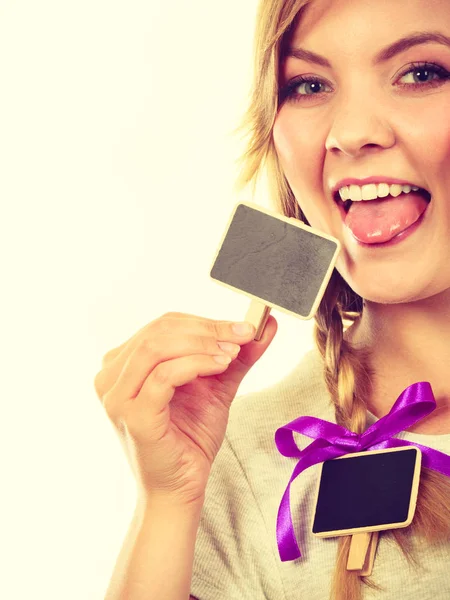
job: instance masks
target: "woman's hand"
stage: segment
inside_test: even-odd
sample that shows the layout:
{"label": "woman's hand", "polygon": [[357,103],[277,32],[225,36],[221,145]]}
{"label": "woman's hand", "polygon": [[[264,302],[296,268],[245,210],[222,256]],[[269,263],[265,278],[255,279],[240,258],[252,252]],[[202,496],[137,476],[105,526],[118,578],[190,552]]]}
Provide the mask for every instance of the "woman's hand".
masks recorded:
{"label": "woman's hand", "polygon": [[[155,497],[185,503],[195,502],[203,498],[212,463],[224,439],[230,407],[244,376],[265,351],[276,333],[277,324],[272,315],[268,318],[261,340],[254,342],[255,328],[243,336],[233,331],[231,322],[213,320],[181,313],[168,313],[148,324],[123,345],[108,352],[103,359],[102,368],[95,378],[96,392],[117,432],[137,482],[140,496]],[[229,364],[215,361],[215,357],[230,358]],[[220,343],[230,344],[222,349]]]}

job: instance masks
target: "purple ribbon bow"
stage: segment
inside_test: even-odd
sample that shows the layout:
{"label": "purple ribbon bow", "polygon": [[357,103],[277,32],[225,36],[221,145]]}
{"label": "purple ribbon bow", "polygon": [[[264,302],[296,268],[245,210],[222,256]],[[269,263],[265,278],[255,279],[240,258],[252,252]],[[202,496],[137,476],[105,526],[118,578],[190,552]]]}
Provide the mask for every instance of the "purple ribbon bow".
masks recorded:
{"label": "purple ribbon bow", "polygon": [[[286,457],[299,458],[280,504],[277,519],[277,541],[281,562],[290,561],[302,556],[295,537],[290,507],[290,487],[293,481],[306,469],[312,465],[350,453],[406,446],[417,446],[422,452],[422,466],[432,469],[450,477],[450,455],[438,451],[414,442],[393,438],[392,436],[408,428],[429,414],[437,407],[430,384],[426,382],[419,382],[410,386],[403,391],[387,415],[381,418],[361,434],[354,433],[336,424],[314,417],[300,417],[277,430],[275,434],[275,442],[280,453]],[[303,450],[299,450],[293,435],[293,431],[315,439]]]}

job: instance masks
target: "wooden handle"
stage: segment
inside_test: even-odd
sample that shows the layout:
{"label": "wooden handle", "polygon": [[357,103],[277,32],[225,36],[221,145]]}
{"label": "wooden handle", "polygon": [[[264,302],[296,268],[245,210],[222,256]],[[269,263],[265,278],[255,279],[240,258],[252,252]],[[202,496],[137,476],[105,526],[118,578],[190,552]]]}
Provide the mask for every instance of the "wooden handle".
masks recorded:
{"label": "wooden handle", "polygon": [[372,573],[375,555],[378,543],[379,536],[379,532],[373,532],[372,534],[370,543],[365,562],[362,571],[358,574],[361,576],[370,576]]}
{"label": "wooden handle", "polygon": [[347,564],[347,570],[362,570],[366,561],[366,557],[370,542],[372,533],[370,532],[360,532],[362,533],[353,534],[352,536],[349,553]]}
{"label": "wooden handle", "polygon": [[244,320],[254,325],[256,329],[256,333],[254,339],[257,341],[261,338],[265,325],[270,314],[271,307],[266,305],[263,303],[256,300],[252,300],[249,308],[247,312]]}

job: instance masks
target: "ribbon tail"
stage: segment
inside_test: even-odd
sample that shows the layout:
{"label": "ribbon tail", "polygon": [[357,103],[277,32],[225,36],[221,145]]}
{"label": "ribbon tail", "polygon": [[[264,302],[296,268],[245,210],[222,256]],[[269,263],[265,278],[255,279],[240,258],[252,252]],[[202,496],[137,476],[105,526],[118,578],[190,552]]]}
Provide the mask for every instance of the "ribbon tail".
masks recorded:
{"label": "ribbon tail", "polygon": [[294,478],[291,479],[281,501],[277,518],[276,534],[280,558],[282,562],[290,561],[301,557],[301,553],[295,536],[293,524],[290,507],[290,486]]}
{"label": "ribbon tail", "polygon": [[422,466],[436,471],[450,478],[450,457],[449,455],[431,448],[418,444],[414,442],[413,444],[421,449],[422,453]]}
{"label": "ribbon tail", "polygon": [[[277,517],[276,534],[280,558],[282,562],[293,560],[302,556],[295,535],[292,518],[290,504],[290,489],[293,482],[303,471],[313,465],[345,454],[345,450],[334,447],[330,445],[324,440],[314,440],[303,452],[302,456],[297,463],[293,472],[281,501]],[[326,447],[322,446],[327,443]]]}
{"label": "ribbon tail", "polygon": [[401,445],[404,446],[414,446],[420,449],[422,454],[422,467],[424,467],[439,472],[445,476],[450,477],[450,456],[442,452],[415,442],[406,440],[393,439],[394,443],[397,446]]}
{"label": "ribbon tail", "polygon": [[450,455],[423,445],[414,441],[396,438],[392,438],[389,440],[385,440],[371,446],[370,450],[386,449],[388,448],[412,446],[419,448],[422,454],[422,467],[437,471],[450,478]]}

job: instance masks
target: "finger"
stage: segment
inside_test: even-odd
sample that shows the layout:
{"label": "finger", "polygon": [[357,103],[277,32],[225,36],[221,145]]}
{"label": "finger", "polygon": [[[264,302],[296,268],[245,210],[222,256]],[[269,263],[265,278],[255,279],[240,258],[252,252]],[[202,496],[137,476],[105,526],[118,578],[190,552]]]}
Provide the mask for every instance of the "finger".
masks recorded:
{"label": "finger", "polygon": [[[161,360],[166,360],[187,354],[217,353],[216,342],[221,341],[241,345],[249,342],[254,336],[254,326],[245,334],[238,334],[233,329],[233,322],[223,321],[206,320],[200,317],[185,319],[179,319],[175,317],[165,317],[151,323],[152,327],[145,326],[128,344],[116,358],[108,363],[96,377],[95,384],[97,394],[100,398],[114,385],[128,359],[136,348],[142,347],[139,353],[148,354],[150,368],[156,367],[155,356]],[[189,336],[195,336],[196,340],[190,349],[186,343],[183,347],[176,347],[175,337],[181,340],[187,340]],[[210,342],[201,342],[205,337],[210,337]]]}
{"label": "finger", "polygon": [[216,377],[223,385],[225,394],[234,397],[244,377],[255,363],[261,358],[274,338],[276,334],[278,326],[277,322],[273,315],[270,315],[264,328],[261,338],[257,341],[253,340],[249,343],[242,346],[238,356],[230,365],[226,372]]}
{"label": "finger", "polygon": [[151,340],[143,339],[126,360],[123,367],[118,362],[105,369],[103,383],[105,393],[114,386],[116,393],[121,395],[126,399],[134,398],[139,392],[146,378],[158,364],[164,362],[185,356],[189,356],[201,354],[208,355],[229,355],[234,358],[240,350],[240,346],[235,344],[219,342],[212,336],[184,335],[183,336],[171,334],[170,335],[160,336]]}
{"label": "finger", "polygon": [[[153,321],[148,323],[143,327],[124,343],[110,350],[103,356],[102,363],[102,367],[106,366],[111,360],[115,358],[126,348],[130,346],[130,344],[134,345],[133,342],[139,342],[142,338],[142,334],[149,329]],[[159,318],[187,320],[185,319],[204,320],[210,322],[214,322],[214,319],[210,319],[186,313],[170,312]]]}
{"label": "finger", "polygon": [[[104,398],[104,407],[110,417],[114,420],[128,412],[126,406],[130,407],[133,403],[142,404],[143,399],[146,403],[145,409],[149,416],[159,413],[171,400],[176,388],[191,382],[199,376],[206,376],[221,373],[226,370],[232,358],[220,356],[220,360],[225,358],[225,364],[217,362],[213,356],[201,355],[190,355],[160,363],[149,373],[144,363],[140,363],[140,371],[135,363],[130,369],[131,360],[127,361],[127,364],[117,383]],[[123,389],[136,380],[140,380],[139,391],[135,397],[124,396]]]}
{"label": "finger", "polygon": [[[132,402],[145,402],[146,410],[150,410],[153,415],[159,414],[170,402],[175,392],[176,388],[190,383],[198,377],[205,377],[226,372],[232,357],[216,357],[201,355],[192,355],[161,363],[152,371],[145,381],[139,393]],[[228,360],[226,364],[216,362],[216,358]]]}

